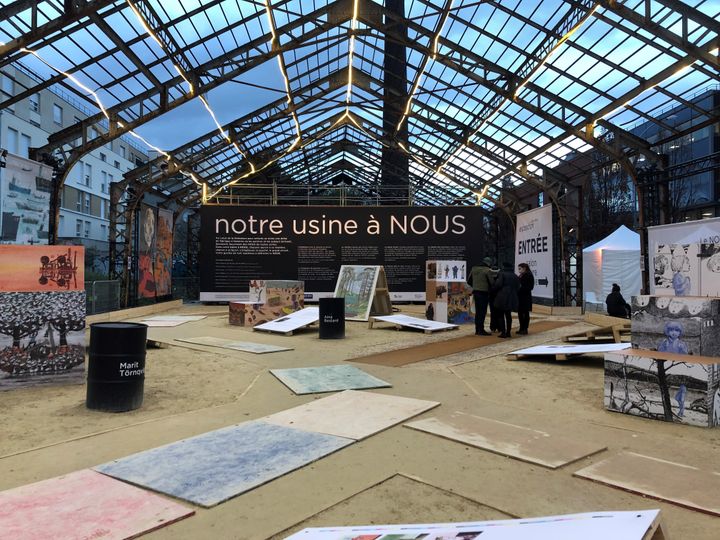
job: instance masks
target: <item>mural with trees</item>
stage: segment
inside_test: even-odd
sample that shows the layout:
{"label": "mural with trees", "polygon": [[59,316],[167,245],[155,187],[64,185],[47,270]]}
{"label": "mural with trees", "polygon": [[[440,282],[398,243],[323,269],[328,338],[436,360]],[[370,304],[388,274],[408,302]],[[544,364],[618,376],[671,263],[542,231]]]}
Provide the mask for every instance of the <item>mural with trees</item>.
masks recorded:
{"label": "mural with trees", "polygon": [[0,292],[0,388],[48,382],[56,380],[82,382],[85,351],[85,291],[69,291],[65,292]]}

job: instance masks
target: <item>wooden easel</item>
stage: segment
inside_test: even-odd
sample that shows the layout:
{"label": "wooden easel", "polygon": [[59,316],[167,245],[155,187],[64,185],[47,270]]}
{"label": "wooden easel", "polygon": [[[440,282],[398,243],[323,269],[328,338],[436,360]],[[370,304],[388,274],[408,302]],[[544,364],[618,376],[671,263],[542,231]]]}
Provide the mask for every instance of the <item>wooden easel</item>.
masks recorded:
{"label": "wooden easel", "polygon": [[388,288],[386,276],[384,271],[384,267],[380,266],[376,286],[373,295],[370,314],[371,316],[378,315],[388,315],[392,313],[392,304]]}

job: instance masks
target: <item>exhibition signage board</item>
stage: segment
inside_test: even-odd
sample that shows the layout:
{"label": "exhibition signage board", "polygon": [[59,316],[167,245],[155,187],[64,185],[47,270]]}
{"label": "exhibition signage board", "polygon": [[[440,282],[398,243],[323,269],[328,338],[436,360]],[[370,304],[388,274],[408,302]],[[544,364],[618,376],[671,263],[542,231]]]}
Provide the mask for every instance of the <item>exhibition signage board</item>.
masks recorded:
{"label": "exhibition signage board", "polygon": [[654,535],[656,531],[660,532],[659,510],[647,510],[628,512],[602,512],[508,520],[477,522],[420,524],[376,525],[340,527],[307,528],[286,538],[286,540],[340,540],[357,539],[378,540],[425,539],[504,540],[576,540],[581,538],[585,540],[650,540],[666,538],[660,534]]}
{"label": "exhibition signage board", "polygon": [[295,279],[305,281],[305,299],[316,300],[322,296],[332,296],[341,265],[384,267],[392,300],[425,300],[425,260],[480,260],[483,246],[481,210],[474,207],[374,207],[217,206],[204,205],[201,211],[201,243],[203,247],[200,283],[202,301],[247,301],[250,280],[275,279]]}
{"label": "exhibition signage board", "polygon": [[552,206],[548,205],[526,212],[517,215],[516,232],[515,267],[522,262],[528,264],[535,277],[535,285],[532,296],[549,299],[554,299],[553,276],[553,247]]}

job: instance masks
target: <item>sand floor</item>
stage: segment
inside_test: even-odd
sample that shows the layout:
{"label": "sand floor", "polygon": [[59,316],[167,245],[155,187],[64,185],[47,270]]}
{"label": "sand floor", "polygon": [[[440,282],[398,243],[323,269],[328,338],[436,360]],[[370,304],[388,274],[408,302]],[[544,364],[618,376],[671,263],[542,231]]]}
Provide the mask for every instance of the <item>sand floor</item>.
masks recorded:
{"label": "sand floor", "polygon": [[[157,539],[278,539],[307,526],[483,520],[595,511],[661,508],[669,538],[717,539],[720,519],[571,476],[576,471],[620,451],[631,451],[716,471],[720,431],[653,421],[607,412],[603,407],[603,362],[600,356],[566,362],[506,360],[505,352],[537,344],[559,343],[563,335],[592,327],[577,317],[573,325],[399,368],[353,364],[394,386],[372,392],[439,401],[442,406],[417,418],[425,418],[441,412],[462,411],[608,446],[607,451],[554,470],[497,455],[398,425],[211,509],[196,508],[196,516],[147,535]],[[144,403],[140,410],[117,414],[86,410],[84,385],[27,388],[0,392],[0,491],[92,466],[180,439],[277,412],[326,395],[296,395],[273,377],[268,369],[336,364],[357,356],[472,334],[472,324],[455,331],[430,334],[386,328],[367,329],[367,323],[347,322],[345,340],[319,340],[316,329],[303,330],[293,336],[277,336],[228,325],[226,306],[184,305],[172,314],[210,314],[206,319],[171,328],[149,328],[149,337],[171,346],[147,351]],[[211,336],[295,347],[292,351],[259,355],[177,342],[174,337]],[[402,313],[421,316],[421,306],[399,306]]]}

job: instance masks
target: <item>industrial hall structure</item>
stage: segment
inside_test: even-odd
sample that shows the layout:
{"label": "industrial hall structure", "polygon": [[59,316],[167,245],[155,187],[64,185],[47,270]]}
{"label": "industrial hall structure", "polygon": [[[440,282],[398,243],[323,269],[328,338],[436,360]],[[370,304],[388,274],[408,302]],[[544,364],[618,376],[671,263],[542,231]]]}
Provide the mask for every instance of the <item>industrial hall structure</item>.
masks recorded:
{"label": "industrial hall structure", "polygon": [[597,537],[637,539],[716,538],[720,511],[717,453],[720,440],[720,220],[720,1],[714,0],[0,0],[0,428],[0,538],[153,538],[304,539],[588,538],[592,516],[607,518]]}

